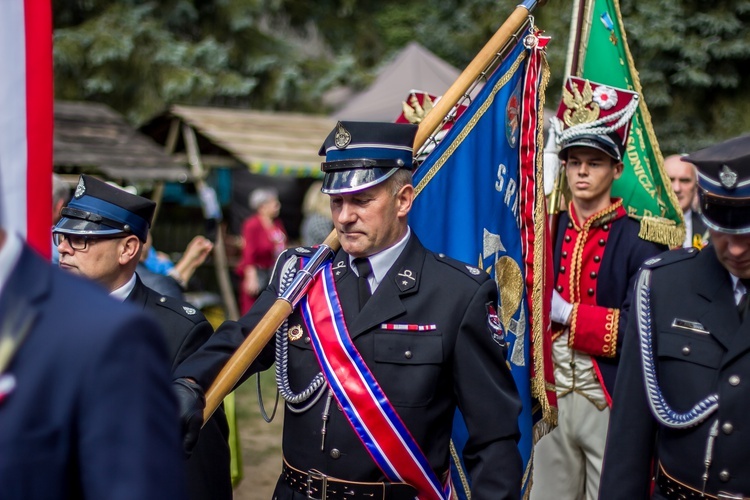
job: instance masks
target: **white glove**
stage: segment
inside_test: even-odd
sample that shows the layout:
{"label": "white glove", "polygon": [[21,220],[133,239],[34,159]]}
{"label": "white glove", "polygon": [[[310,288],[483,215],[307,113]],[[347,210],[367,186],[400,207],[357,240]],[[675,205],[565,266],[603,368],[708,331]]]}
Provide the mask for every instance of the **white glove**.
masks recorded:
{"label": "white glove", "polygon": [[557,291],[553,289],[551,312],[551,317],[552,321],[565,325],[569,325],[570,316],[573,309],[573,305],[565,300],[561,296]]}

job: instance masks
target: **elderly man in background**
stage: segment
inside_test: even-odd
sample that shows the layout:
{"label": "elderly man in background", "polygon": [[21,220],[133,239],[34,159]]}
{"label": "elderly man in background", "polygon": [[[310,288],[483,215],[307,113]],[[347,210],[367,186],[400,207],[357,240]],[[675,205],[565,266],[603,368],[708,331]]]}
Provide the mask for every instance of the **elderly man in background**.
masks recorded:
{"label": "elderly man in background", "polygon": [[694,247],[700,249],[708,244],[709,233],[707,227],[697,211],[693,210],[692,205],[697,193],[697,175],[695,166],[688,162],[682,161],[684,155],[671,155],[664,159],[664,168],[671,181],[672,188],[676,195],[685,220],[686,236],[682,248]]}

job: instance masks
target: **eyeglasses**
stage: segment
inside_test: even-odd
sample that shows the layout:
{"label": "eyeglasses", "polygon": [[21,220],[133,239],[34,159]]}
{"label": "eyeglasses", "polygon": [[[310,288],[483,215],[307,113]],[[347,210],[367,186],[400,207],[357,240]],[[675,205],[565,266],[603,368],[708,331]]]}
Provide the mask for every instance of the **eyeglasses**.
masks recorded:
{"label": "eyeglasses", "polygon": [[79,251],[83,251],[87,249],[89,245],[89,242],[94,242],[104,240],[118,239],[129,235],[125,233],[119,233],[114,235],[102,237],[94,237],[86,235],[79,235],[59,233],[53,233],[53,242],[57,247],[65,241],[67,241],[68,245],[74,250]]}

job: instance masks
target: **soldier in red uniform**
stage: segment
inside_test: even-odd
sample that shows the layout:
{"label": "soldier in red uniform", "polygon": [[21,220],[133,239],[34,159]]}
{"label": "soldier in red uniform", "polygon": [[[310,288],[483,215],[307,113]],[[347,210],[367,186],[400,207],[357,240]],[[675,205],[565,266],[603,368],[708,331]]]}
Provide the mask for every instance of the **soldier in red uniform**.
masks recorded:
{"label": "soldier in red uniform", "polygon": [[[612,390],[631,292],[638,269],[645,260],[664,251],[666,247],[639,238],[640,223],[629,217],[621,199],[611,197],[612,184],[622,173],[627,127],[620,130],[617,122],[624,113],[618,113],[608,122],[606,112],[621,110],[612,101],[623,105],[634,96],[606,86],[593,86],[587,80],[577,94],[572,89],[557,116],[571,118],[579,110],[595,111],[590,122],[571,122],[563,133],[559,153],[572,196],[567,211],[562,213],[558,222],[554,252],[556,276],[552,305],[553,335],[552,352],[558,401],[558,426],[539,440],[535,448],[532,499],[596,499],[607,431]],[[585,101],[587,94],[593,98]]]}

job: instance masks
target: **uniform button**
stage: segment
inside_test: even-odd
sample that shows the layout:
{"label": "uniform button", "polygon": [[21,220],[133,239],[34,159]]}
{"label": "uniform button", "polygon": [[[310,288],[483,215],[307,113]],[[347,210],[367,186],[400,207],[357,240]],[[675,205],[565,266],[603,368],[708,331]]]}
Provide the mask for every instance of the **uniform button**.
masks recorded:
{"label": "uniform button", "polygon": [[406,359],[411,359],[413,356],[412,352],[408,350],[406,351],[405,351],[404,355]]}
{"label": "uniform button", "polygon": [[722,470],[719,474],[719,479],[723,482],[728,482],[730,478],[730,474],[729,471],[725,470]]}
{"label": "uniform button", "polygon": [[556,289],[559,293],[562,293],[563,289],[563,286],[559,285],[558,286],[557,284]]}
{"label": "uniform button", "polygon": [[566,267],[565,266],[561,266],[559,270],[560,275],[561,274],[564,274],[566,270]]}
{"label": "uniform button", "polygon": [[596,279],[597,275],[598,274],[594,271],[593,270],[590,274],[591,279]]}
{"label": "uniform button", "polygon": [[606,242],[605,241],[604,239],[600,239],[598,242],[599,246],[604,246]]}
{"label": "uniform button", "polygon": [[740,377],[737,375],[731,375],[728,380],[730,385],[734,386],[738,386],[740,382]]}
{"label": "uniform button", "polygon": [[160,297],[159,301],[162,303],[166,302],[167,298],[166,300],[166,297]]}
{"label": "uniform button", "polygon": [[304,343],[307,344],[309,344],[311,341],[310,337],[308,336],[307,335],[304,339]]}
{"label": "uniform button", "polygon": [[682,353],[684,356],[688,356],[691,352],[691,348],[688,346],[684,346],[682,349]]}
{"label": "uniform button", "polygon": [[733,431],[733,424],[732,424],[729,422],[725,422],[722,426],[722,430],[724,433],[728,435],[732,433]]}
{"label": "uniform button", "polygon": [[573,226],[572,222],[569,221],[567,224],[568,229],[569,228],[573,228]]}
{"label": "uniform button", "polygon": [[566,258],[568,255],[567,251],[563,251],[561,255],[562,255],[563,258]]}
{"label": "uniform button", "polygon": [[609,230],[609,226],[608,224],[604,224],[602,227],[603,231],[607,231]]}
{"label": "uniform button", "polygon": [[601,261],[601,257],[597,255],[596,257],[595,255],[593,261],[597,263]]}
{"label": "uniform button", "polygon": [[589,296],[593,296],[594,294],[594,290],[593,288],[589,288],[587,291],[587,293]]}
{"label": "uniform button", "polygon": [[340,458],[341,454],[341,452],[337,449],[332,449],[330,453],[331,458],[336,459]]}
{"label": "uniform button", "polygon": [[570,235],[566,235],[564,239],[565,239],[565,242],[570,242],[571,240],[571,239]]}

